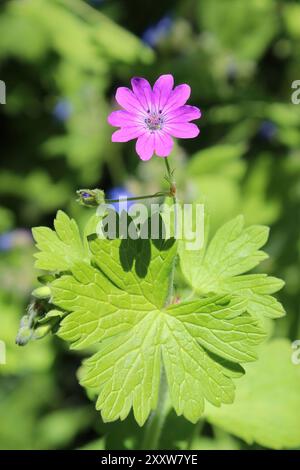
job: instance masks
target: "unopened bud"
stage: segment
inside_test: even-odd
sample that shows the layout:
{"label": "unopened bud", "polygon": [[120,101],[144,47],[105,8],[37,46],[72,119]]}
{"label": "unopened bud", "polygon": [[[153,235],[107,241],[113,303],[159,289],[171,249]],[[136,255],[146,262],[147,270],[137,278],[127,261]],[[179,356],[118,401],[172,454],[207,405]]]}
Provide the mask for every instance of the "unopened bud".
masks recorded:
{"label": "unopened bud", "polygon": [[93,207],[94,206],[98,206],[103,203],[105,202],[105,194],[103,190],[97,189],[82,189],[77,191],[77,195],[79,196],[77,200],[80,204],[87,206]]}
{"label": "unopened bud", "polygon": [[50,283],[55,280],[55,276],[51,274],[45,274],[41,275],[37,277],[38,281],[42,284],[46,284]]}
{"label": "unopened bud", "polygon": [[32,295],[37,299],[41,299],[39,300],[45,299],[49,299],[51,295],[51,291],[49,287],[47,286],[43,286],[36,288],[32,293]]}
{"label": "unopened bud", "polygon": [[30,322],[29,318],[27,315],[23,316],[20,322],[20,325],[18,333],[15,341],[17,345],[21,346],[25,346],[30,340],[33,332],[30,326]]}

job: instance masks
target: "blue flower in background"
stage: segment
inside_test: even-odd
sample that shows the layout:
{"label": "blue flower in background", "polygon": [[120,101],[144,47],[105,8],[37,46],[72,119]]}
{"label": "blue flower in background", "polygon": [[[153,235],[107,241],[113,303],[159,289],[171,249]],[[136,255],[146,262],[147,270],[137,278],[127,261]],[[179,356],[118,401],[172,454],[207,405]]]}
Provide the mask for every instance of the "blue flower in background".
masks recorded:
{"label": "blue flower in background", "polygon": [[31,245],[33,241],[32,238],[31,233],[29,230],[20,228],[22,229],[16,229],[12,231],[8,232],[6,232],[0,235],[0,251],[4,252],[12,249],[16,247],[26,246]]}
{"label": "blue flower in background", "polygon": [[66,99],[62,99],[57,102],[57,103],[53,109],[53,115],[55,119],[61,122],[64,122],[68,120],[71,115],[73,110],[72,107],[71,103]]}
{"label": "blue flower in background", "polygon": [[261,137],[265,140],[271,141],[276,135],[277,133],[277,127],[273,122],[266,120],[267,121],[263,121],[260,126],[258,132]]}
{"label": "blue flower in background", "polygon": [[169,33],[171,29],[173,22],[170,16],[166,15],[155,24],[146,29],[142,35],[142,39],[145,43],[151,47],[154,47],[159,43],[161,39],[165,38]]}
{"label": "blue flower in background", "polygon": [[[133,197],[132,193],[129,192],[126,188],[122,187],[116,187],[109,189],[106,193],[106,199],[114,199],[112,200],[119,199]],[[129,208],[133,205],[134,201],[125,201],[118,203],[119,202],[111,203],[111,204],[119,214],[123,210],[128,211]]]}
{"label": "blue flower in background", "polygon": [[6,232],[8,233],[1,234],[0,237],[0,251],[9,251],[12,247],[12,237],[11,232]]}

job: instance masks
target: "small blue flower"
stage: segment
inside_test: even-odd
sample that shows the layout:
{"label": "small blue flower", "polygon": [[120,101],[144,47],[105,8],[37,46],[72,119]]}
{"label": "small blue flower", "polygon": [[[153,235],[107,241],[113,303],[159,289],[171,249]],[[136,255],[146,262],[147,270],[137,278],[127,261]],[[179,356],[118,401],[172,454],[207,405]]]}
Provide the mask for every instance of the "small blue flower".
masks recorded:
{"label": "small blue flower", "polygon": [[259,128],[258,133],[264,140],[268,140],[269,141],[273,139],[276,136],[277,132],[277,126],[272,122],[267,120],[262,122]]}
{"label": "small blue flower", "polygon": [[13,241],[12,236],[12,232],[8,232],[0,235],[0,251],[4,252],[5,251],[9,251],[12,247],[12,243]]}
{"label": "small blue flower", "polygon": [[71,103],[66,99],[62,99],[58,101],[53,110],[53,115],[57,121],[64,122],[68,120],[71,115],[73,110],[72,107]]}
{"label": "small blue flower", "polygon": [[26,229],[19,228],[11,231],[10,232],[6,232],[0,235],[0,251],[4,252],[12,249],[16,247],[26,246],[31,245],[33,241],[32,238],[30,231]]}
{"label": "small blue flower", "polygon": [[173,22],[170,16],[167,15],[162,18],[155,24],[150,26],[146,29],[142,35],[142,39],[145,43],[151,47],[155,47],[161,40],[167,36],[171,29]]}
{"label": "small blue flower", "polygon": [[[116,199],[121,199],[133,197],[132,193],[129,192],[126,188],[122,187],[116,187],[109,189],[106,193],[106,198],[115,200]],[[132,205],[135,201],[121,201],[123,202],[118,202],[110,203],[120,215],[121,211],[122,213],[122,210],[128,211],[128,210]]]}

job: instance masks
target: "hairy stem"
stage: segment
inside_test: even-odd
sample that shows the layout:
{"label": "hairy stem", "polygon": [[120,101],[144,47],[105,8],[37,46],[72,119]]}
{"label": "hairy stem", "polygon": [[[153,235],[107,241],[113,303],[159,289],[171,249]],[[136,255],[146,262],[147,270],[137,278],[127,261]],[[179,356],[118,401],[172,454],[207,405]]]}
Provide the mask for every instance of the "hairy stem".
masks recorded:
{"label": "hairy stem", "polygon": [[141,446],[141,450],[157,450],[159,446],[159,442],[164,423],[169,410],[168,396],[167,389],[167,381],[165,373],[163,367],[161,373],[160,387],[157,408],[152,411],[145,426],[145,430]]}
{"label": "hairy stem", "polygon": [[105,202],[108,203],[116,203],[124,201],[129,201],[142,200],[146,199],[155,198],[163,196],[167,197],[170,194],[167,192],[159,192],[149,195],[145,195],[132,197],[115,199],[105,199]]}
{"label": "hairy stem", "polygon": [[172,178],[172,174],[169,163],[167,156],[166,158],[165,156],[164,160],[166,167],[168,175],[169,178],[171,179]]}
{"label": "hairy stem", "polygon": [[[176,238],[177,228],[177,207],[176,188],[176,184],[173,176],[173,172],[170,167],[169,162],[167,157],[165,157],[164,160],[167,171],[167,178],[170,184],[170,189],[169,196],[171,196],[173,200],[173,202],[175,206],[175,218],[174,222],[175,228],[175,236]],[[174,280],[176,261],[176,255],[173,260],[170,276],[168,293],[165,305],[167,306],[171,301],[172,299],[173,294]]]}
{"label": "hairy stem", "polygon": [[170,185],[169,196],[172,197],[174,205],[174,233],[175,239],[177,238],[178,230],[178,223],[177,202],[176,192],[177,194],[176,183],[174,177],[174,170],[171,170],[167,156],[165,159],[164,157],[165,164],[167,171],[167,179]]}

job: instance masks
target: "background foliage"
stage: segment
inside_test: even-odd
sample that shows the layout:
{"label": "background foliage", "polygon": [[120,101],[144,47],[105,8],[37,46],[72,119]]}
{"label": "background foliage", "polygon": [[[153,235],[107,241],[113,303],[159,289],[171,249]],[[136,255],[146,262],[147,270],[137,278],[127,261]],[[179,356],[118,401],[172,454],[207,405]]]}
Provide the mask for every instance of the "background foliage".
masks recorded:
{"label": "background foliage", "polygon": [[210,213],[212,231],[237,214],[243,213],[247,224],[267,224],[271,226],[271,234],[266,250],[271,257],[262,263],[262,271],[285,279],[286,285],[279,297],[288,315],[270,326],[271,341],[262,349],[260,362],[249,366],[249,374],[240,380],[236,404],[218,410],[208,408],[206,420],[195,426],[169,412],[160,444],[161,448],[236,449],[261,446],[275,448],[300,448],[299,412],[300,366],[292,365],[290,341],[300,337],[299,297],[300,293],[299,257],[300,253],[300,107],[291,104],[291,82],[300,78],[300,4],[295,1],[273,0],[166,0],[161,2],[128,0],[39,0],[31,1],[11,0],[0,3],[0,77],[7,85],[6,105],[1,105],[0,242],[0,339],[7,343],[7,365],[0,365],[0,449],[47,448],[130,448],[142,446],[143,432],[131,418],[122,423],[104,425],[76,380],[76,372],[81,359],[80,352],[70,353],[58,338],[47,338],[22,350],[14,344],[15,335],[34,283],[32,239],[28,230],[33,225],[51,225],[57,209],[63,209],[83,223],[89,213],[75,204],[74,191],[80,187],[125,188],[133,194],[159,190],[163,163],[157,158],[146,164],[140,164],[132,145],[111,144],[106,117],[114,105],[113,92],[117,85],[127,85],[132,75],[142,75],[153,81],[160,73],[173,73],[177,83],[186,82],[192,86],[192,102],[202,109],[201,137],[192,141],[181,141],[172,154],[181,196],[186,200],[204,201]]}

